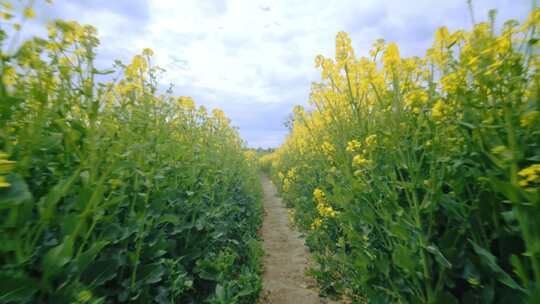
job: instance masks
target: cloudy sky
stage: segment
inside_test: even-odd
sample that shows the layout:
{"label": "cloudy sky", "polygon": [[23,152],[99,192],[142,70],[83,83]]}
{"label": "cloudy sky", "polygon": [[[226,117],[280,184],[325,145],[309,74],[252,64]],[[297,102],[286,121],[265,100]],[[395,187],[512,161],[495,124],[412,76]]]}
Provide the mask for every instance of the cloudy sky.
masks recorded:
{"label": "cloudy sky", "polygon": [[[287,133],[283,123],[295,104],[307,105],[311,82],[319,80],[319,73],[313,65],[315,55],[334,56],[334,37],[339,30],[350,33],[357,54],[364,55],[378,37],[399,44],[403,56],[420,55],[430,46],[433,33],[439,26],[446,25],[451,29],[471,28],[471,20],[466,0],[281,0],[55,0],[53,6],[37,3],[38,20],[25,29],[41,36],[46,32],[37,26],[57,17],[97,26],[101,42],[98,66],[104,68],[112,65],[113,58],[127,61],[147,46],[155,51],[157,64],[168,70],[162,80],[164,87],[169,83],[175,84],[175,94],[193,96],[197,103],[211,108],[220,107],[239,129],[242,136],[252,147],[278,147]],[[473,0],[475,21],[486,21],[489,8],[498,9],[498,19],[502,21],[511,18],[523,20],[531,8],[531,0]]]}

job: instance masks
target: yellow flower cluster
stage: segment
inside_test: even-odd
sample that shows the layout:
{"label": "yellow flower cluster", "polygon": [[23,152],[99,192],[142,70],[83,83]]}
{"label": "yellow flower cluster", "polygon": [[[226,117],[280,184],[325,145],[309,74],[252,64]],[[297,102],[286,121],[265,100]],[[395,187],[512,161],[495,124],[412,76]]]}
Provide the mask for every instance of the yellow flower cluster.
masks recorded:
{"label": "yellow flower cluster", "polygon": [[[354,175],[360,175],[363,169],[369,168],[374,162],[368,158],[369,153],[376,147],[377,141],[377,135],[371,134],[364,139],[365,148],[358,154],[353,157],[352,162],[352,166],[358,168]],[[358,151],[361,145],[359,143],[354,145],[354,149],[349,151]]]}
{"label": "yellow flower cluster", "polygon": [[349,141],[347,145],[346,150],[348,152],[353,152],[358,151],[361,147],[361,143],[358,141],[354,139],[350,141]]}
{"label": "yellow flower cluster", "polygon": [[458,89],[462,84],[463,77],[459,75],[455,72],[446,75],[441,78],[441,81],[442,91],[448,94],[452,94],[457,92]]}
{"label": "yellow flower cluster", "polygon": [[351,63],[354,58],[354,51],[351,44],[351,40],[345,32],[338,32],[336,39],[336,52],[335,56],[337,65],[338,68],[342,68]]}
{"label": "yellow flower cluster", "polygon": [[16,80],[16,69],[10,66],[5,66],[2,75],[2,80],[4,84],[10,86],[14,84]]}
{"label": "yellow flower cluster", "polygon": [[257,159],[257,155],[256,151],[250,149],[243,152],[245,158],[250,161],[255,161]]}
{"label": "yellow flower cluster", "polygon": [[431,114],[432,117],[434,121],[438,122],[444,119],[445,117],[445,104],[441,99],[437,100],[432,109]]}
{"label": "yellow flower cluster", "polygon": [[0,188],[6,188],[10,186],[10,183],[6,180],[5,176],[10,173],[13,169],[16,162],[8,160],[8,155],[2,152],[0,152]]}
{"label": "yellow flower cluster", "polygon": [[521,126],[525,127],[534,126],[540,119],[540,111],[530,111],[522,116],[520,120]]}
{"label": "yellow flower cluster", "polygon": [[314,230],[318,229],[323,223],[322,219],[317,217],[312,223],[311,225],[311,229]]}
{"label": "yellow flower cluster", "polygon": [[333,156],[335,152],[335,148],[332,144],[328,142],[324,142],[321,146],[321,148],[325,156],[329,159],[331,159]]}
{"label": "yellow flower cluster", "polygon": [[143,55],[148,57],[152,57],[154,54],[153,50],[149,48],[144,48],[143,51]]}
{"label": "yellow flower cluster", "polygon": [[317,208],[319,215],[325,218],[333,218],[337,215],[336,211],[330,206],[322,203],[318,203],[320,204],[317,204]]}
{"label": "yellow flower cluster", "polygon": [[334,218],[337,214],[335,210],[330,206],[328,204],[326,201],[326,197],[324,192],[320,189],[316,188],[313,193],[314,198],[317,205],[316,207],[318,212],[321,217],[326,218]]}
{"label": "yellow flower cluster", "polygon": [[373,134],[368,136],[367,136],[365,140],[366,147],[370,148],[377,144],[377,135]]}
{"label": "yellow flower cluster", "polygon": [[353,162],[353,166],[360,167],[366,167],[371,165],[372,163],[372,161],[364,158],[362,155],[356,155],[353,159],[352,164]]}
{"label": "yellow flower cluster", "polygon": [[385,70],[389,73],[395,72],[393,70],[398,68],[401,62],[399,50],[399,48],[396,43],[391,43],[387,46],[386,50],[383,55],[382,59],[384,66]]}
{"label": "yellow flower cluster", "polygon": [[294,180],[296,177],[296,169],[297,168],[293,167],[292,168],[288,170],[287,174],[287,178],[290,178],[288,179]]}
{"label": "yellow flower cluster", "polygon": [[282,183],[282,190],[285,192],[289,192],[290,188],[294,182],[294,181],[296,177],[296,168],[292,167],[294,168],[292,168],[288,170],[286,175],[281,172],[278,173],[278,176]]}
{"label": "yellow flower cluster", "polygon": [[313,191],[313,195],[316,203],[323,202],[325,201],[325,195],[323,191],[321,189],[317,188]]}
{"label": "yellow flower cluster", "polygon": [[410,110],[414,113],[418,114],[420,113],[422,108],[427,104],[428,98],[428,94],[423,90],[415,90],[410,92],[409,92],[404,95],[404,102],[405,108],[411,109]]}
{"label": "yellow flower cluster", "polygon": [[523,187],[527,187],[534,183],[536,183],[540,181],[540,164],[534,164],[530,166],[523,169],[518,172],[518,175],[522,178],[519,182],[519,185]]}
{"label": "yellow flower cluster", "polygon": [[274,153],[270,153],[264,155],[259,158],[259,164],[262,170],[269,173],[271,169],[271,168],[275,167],[277,161],[276,156]]}
{"label": "yellow flower cluster", "polygon": [[[283,195],[299,212],[296,217],[305,229],[324,227],[336,213],[331,206],[339,206],[341,214],[333,222],[343,219],[365,216],[355,210],[354,202],[360,197],[374,205],[380,203],[370,193],[376,193],[377,197],[386,196],[409,202],[410,207],[418,204],[417,187],[424,188],[424,201],[429,201],[443,192],[441,185],[462,179],[468,167],[461,164],[485,160],[480,155],[487,154],[488,163],[480,165],[478,176],[508,176],[508,172],[514,172],[512,178],[530,190],[540,185],[540,164],[532,165],[519,171],[518,165],[526,160],[536,159],[540,116],[538,101],[540,82],[540,61],[538,35],[530,26],[540,26],[540,9],[535,9],[524,27],[514,21],[506,22],[501,31],[494,28],[495,22],[485,22],[474,26],[472,30],[451,31],[445,26],[437,30],[432,47],[421,57],[402,58],[397,45],[380,40],[373,44],[368,57],[356,57],[349,37],[341,31],[336,38],[335,57],[316,56],[315,64],[321,71],[321,81],[313,83],[309,100],[311,111],[296,108],[290,126],[290,132],[282,146],[276,150],[273,165],[275,171],[285,172],[292,167],[301,168],[302,173],[295,181],[295,187]],[[318,185],[313,194],[315,204],[305,200],[305,189],[311,185]],[[331,242],[336,242],[333,229],[318,229]],[[449,194],[466,196],[471,195],[462,189],[451,189]],[[327,200],[322,189],[332,189],[333,195]],[[402,191],[389,186],[393,181],[402,186]],[[487,168],[498,172],[493,175],[480,171]],[[281,176],[282,185],[287,186],[286,176]],[[354,227],[355,238],[363,232]],[[411,192],[403,197],[400,191]],[[336,235],[347,235],[346,230]],[[388,214],[396,212],[390,208]]]}
{"label": "yellow flower cluster", "polygon": [[28,19],[32,19],[36,17],[36,13],[35,12],[32,8],[33,7],[27,6],[29,7],[25,7],[23,13],[24,18]]}
{"label": "yellow flower cluster", "polygon": [[143,75],[145,71],[146,72],[148,65],[147,61],[144,57],[140,55],[137,55],[133,57],[131,65],[127,66],[125,70],[125,75],[126,75],[128,79],[135,79]]}
{"label": "yellow flower cluster", "polygon": [[181,96],[178,98],[178,102],[180,106],[188,112],[192,112],[196,109],[194,100],[190,97],[186,96]]}

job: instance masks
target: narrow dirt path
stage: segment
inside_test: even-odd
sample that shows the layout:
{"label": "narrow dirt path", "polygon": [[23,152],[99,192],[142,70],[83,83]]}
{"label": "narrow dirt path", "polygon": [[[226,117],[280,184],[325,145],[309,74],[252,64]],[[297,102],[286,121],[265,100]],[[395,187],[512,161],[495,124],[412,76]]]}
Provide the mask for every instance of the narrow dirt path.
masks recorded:
{"label": "narrow dirt path", "polygon": [[263,282],[263,289],[260,303],[283,304],[305,304],[332,303],[327,300],[319,298],[314,281],[306,277],[304,273],[309,261],[309,254],[299,233],[289,226],[287,211],[278,195],[274,186],[267,177],[263,175],[262,180],[264,195],[265,216],[262,229],[263,247],[265,252]]}

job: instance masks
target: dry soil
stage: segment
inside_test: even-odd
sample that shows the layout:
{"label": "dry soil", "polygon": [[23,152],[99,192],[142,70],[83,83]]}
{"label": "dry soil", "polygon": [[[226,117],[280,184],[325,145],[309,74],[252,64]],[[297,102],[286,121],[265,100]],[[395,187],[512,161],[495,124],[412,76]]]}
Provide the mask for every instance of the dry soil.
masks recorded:
{"label": "dry soil", "polygon": [[262,229],[263,243],[265,254],[264,263],[263,286],[260,303],[283,304],[302,304],[335,303],[319,297],[314,281],[304,274],[310,260],[308,251],[300,234],[289,225],[287,210],[278,196],[274,186],[267,177],[263,175],[262,180],[264,192],[264,202],[265,216]]}

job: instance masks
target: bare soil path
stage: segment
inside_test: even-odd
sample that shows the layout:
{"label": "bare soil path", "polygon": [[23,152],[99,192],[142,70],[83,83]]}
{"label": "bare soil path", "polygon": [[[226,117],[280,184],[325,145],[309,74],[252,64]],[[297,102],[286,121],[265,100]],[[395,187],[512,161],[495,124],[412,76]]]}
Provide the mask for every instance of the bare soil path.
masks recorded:
{"label": "bare soil path", "polygon": [[263,247],[265,252],[263,282],[263,289],[260,302],[275,304],[303,304],[334,303],[319,297],[314,281],[305,275],[305,270],[309,262],[309,254],[300,233],[290,227],[286,208],[277,194],[275,187],[267,177],[263,175],[262,180],[264,195],[264,202],[265,216],[262,229]]}

